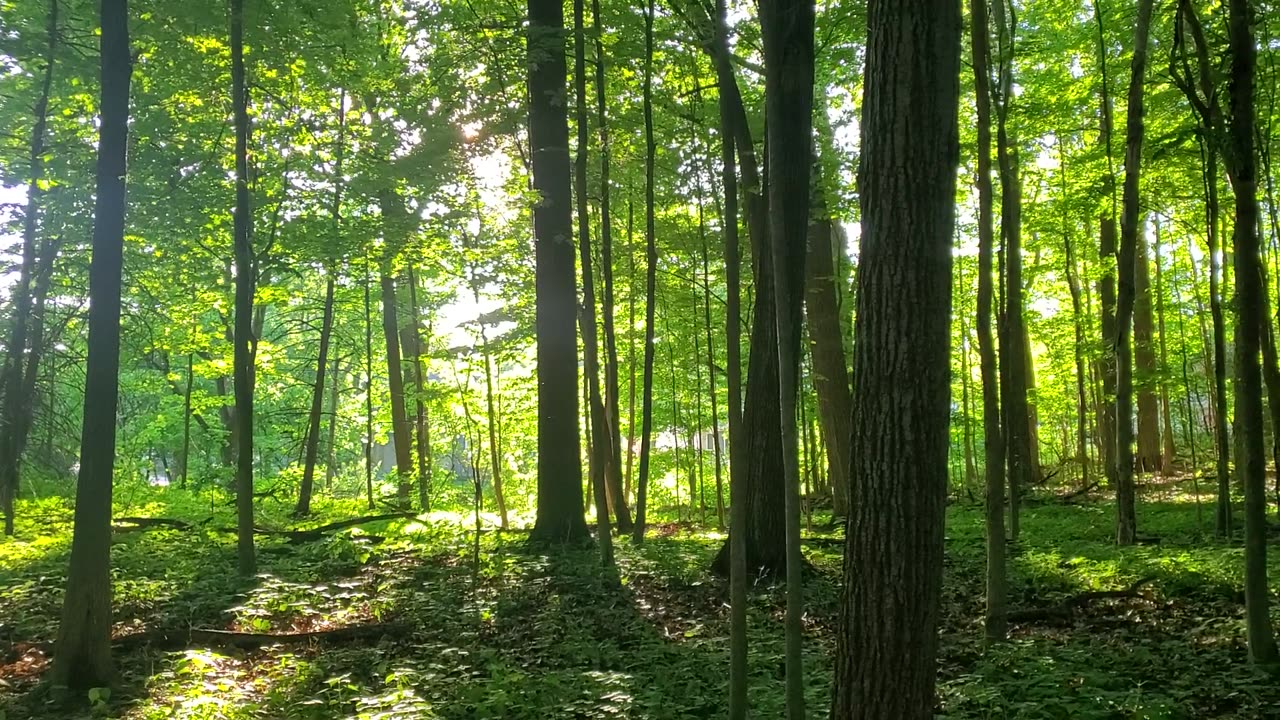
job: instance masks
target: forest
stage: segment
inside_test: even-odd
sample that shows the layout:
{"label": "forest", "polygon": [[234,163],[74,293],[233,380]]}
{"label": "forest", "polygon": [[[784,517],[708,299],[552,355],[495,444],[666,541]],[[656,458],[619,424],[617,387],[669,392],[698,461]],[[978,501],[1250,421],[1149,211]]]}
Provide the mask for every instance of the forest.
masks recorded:
{"label": "forest", "polygon": [[1280,555],[1268,551],[1280,534],[1280,307],[1280,6],[1272,0],[196,0],[0,0],[0,719],[688,719],[979,720],[1280,718]]}

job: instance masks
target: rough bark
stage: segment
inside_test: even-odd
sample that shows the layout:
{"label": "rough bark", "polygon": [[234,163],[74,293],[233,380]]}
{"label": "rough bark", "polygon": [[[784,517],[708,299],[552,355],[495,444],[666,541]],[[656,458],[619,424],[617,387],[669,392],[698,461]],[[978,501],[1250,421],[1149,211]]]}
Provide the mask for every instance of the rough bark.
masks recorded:
{"label": "rough bark", "polygon": [[854,355],[854,435],[852,469],[853,508],[849,518],[837,646],[832,718],[840,720],[929,720],[934,714],[948,448],[952,239],[954,230],[955,172],[959,151],[957,115],[959,91],[961,18],[959,4],[934,0],[871,0],[868,5],[868,36],[859,181],[863,226],[858,278]]}
{"label": "rough bark", "polygon": [[562,3],[557,0],[528,0],[529,26],[527,31],[529,120],[529,138],[532,151],[532,182],[541,200],[534,208],[538,413],[538,452],[537,515],[532,539],[545,542],[573,542],[588,537],[581,490],[582,479],[581,440],[578,429],[576,293],[566,95],[565,29]]}
{"label": "rough bark", "polygon": [[[112,615],[110,559],[112,488],[117,419],[122,271],[126,205],[125,184],[130,84],[132,64],[129,46],[127,1],[101,0],[101,98],[91,263],[89,271],[89,331],[82,441],[73,534],[66,591],[57,639],[52,684],[81,692],[110,685],[114,675],[110,646]],[[239,17],[239,0],[233,0],[233,17]]]}

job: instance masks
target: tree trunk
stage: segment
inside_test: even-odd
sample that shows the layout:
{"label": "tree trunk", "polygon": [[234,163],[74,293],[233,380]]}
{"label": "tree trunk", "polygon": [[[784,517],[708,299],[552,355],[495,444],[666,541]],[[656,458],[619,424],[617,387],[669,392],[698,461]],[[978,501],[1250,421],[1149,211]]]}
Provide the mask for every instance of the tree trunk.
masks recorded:
{"label": "tree trunk", "polygon": [[614,317],[615,306],[613,276],[613,239],[611,215],[611,188],[610,184],[611,144],[609,137],[606,95],[606,56],[602,38],[604,33],[599,0],[592,0],[596,60],[595,65],[595,86],[600,143],[600,211],[601,269],[603,289],[602,314],[605,354],[603,395],[608,424],[607,431],[613,451],[606,467],[607,493],[609,502],[613,510],[619,532],[626,533],[633,528],[623,479],[623,449],[621,445],[619,395],[619,365]]}
{"label": "tree trunk", "polygon": [[193,353],[187,353],[187,368],[184,392],[183,435],[182,452],[182,459],[180,487],[186,489],[188,485],[190,462],[191,434],[191,402],[193,387]]}
{"label": "tree trunk", "polygon": [[[19,491],[22,448],[25,444],[26,433],[22,428],[30,428],[32,394],[27,392],[23,381],[32,306],[32,286],[36,269],[36,245],[43,188],[47,118],[58,45],[58,0],[50,0],[46,32],[47,40],[40,94],[36,100],[29,152],[29,171],[23,224],[19,277],[12,291],[11,324],[0,384],[3,389],[3,404],[0,417],[0,507],[4,514],[4,529],[6,537],[14,535],[14,503]],[[40,339],[36,334],[31,341],[33,354]]]}
{"label": "tree trunk", "polygon": [[970,0],[971,40],[976,97],[977,125],[977,185],[979,206],[978,224],[979,242],[977,300],[977,333],[982,391],[984,438],[986,531],[986,582],[987,600],[984,629],[988,642],[1003,641],[1007,635],[1006,605],[1007,601],[1006,541],[1004,520],[1005,478],[1005,448],[1000,406],[997,359],[992,330],[993,310],[993,253],[994,249],[993,190],[991,179],[991,118],[989,56],[989,25],[986,0]]}
{"label": "tree trunk", "polygon": [[628,365],[629,369],[628,388],[629,420],[626,453],[625,485],[622,496],[625,500],[630,498],[633,485],[633,467],[635,456],[635,443],[637,427],[636,420],[636,350],[635,345],[636,299],[635,277],[636,273],[634,238],[634,201],[628,197],[627,240],[629,267],[628,327],[632,329],[628,334]]}
{"label": "tree trunk", "polygon": [[405,348],[405,353],[412,359],[415,405],[414,427],[415,433],[419,506],[423,513],[430,511],[430,497],[432,454],[429,442],[428,422],[425,398],[425,389],[427,378],[422,358],[425,346],[422,335],[422,322],[421,311],[418,299],[418,278],[411,264],[407,270],[410,307],[410,320],[411,326],[408,333],[402,339],[402,344],[408,343]]}
{"label": "tree trunk", "polygon": [[1144,84],[1149,32],[1153,0],[1139,0],[1128,98],[1126,151],[1119,256],[1116,331],[1117,383],[1116,407],[1117,431],[1117,541],[1121,546],[1135,543],[1136,529],[1133,432],[1133,367],[1130,342],[1135,300],[1136,250],[1140,231],[1139,178],[1144,132]]}
{"label": "tree trunk", "polygon": [[588,536],[580,487],[582,482],[581,441],[576,419],[578,415],[576,305],[576,286],[566,100],[565,30],[562,3],[557,0],[528,0],[529,24],[527,39],[528,62],[529,136],[532,149],[533,188],[541,198],[534,208],[538,409],[538,459],[537,514],[532,539],[554,543],[578,541]]}
{"label": "tree trunk", "polygon": [[1239,464],[1245,490],[1245,573],[1246,629],[1251,661],[1261,665],[1274,665],[1279,659],[1269,611],[1270,595],[1267,576],[1266,554],[1267,534],[1264,435],[1259,361],[1260,335],[1269,322],[1263,311],[1265,303],[1259,242],[1256,162],[1254,139],[1255,109],[1253,96],[1256,55],[1249,0],[1230,0],[1228,25],[1231,50],[1230,117],[1229,127],[1231,184],[1235,195],[1236,220],[1234,226],[1235,271],[1238,306],[1236,337],[1237,368],[1236,397],[1243,451]]}
{"label": "tree trunk", "polygon": [[365,341],[364,345],[365,357],[365,445],[364,449],[366,490],[368,507],[372,510],[375,506],[373,479],[373,408],[372,383],[373,361],[372,326],[372,300],[371,296],[372,278],[372,261],[366,249],[363,305],[365,330]]}
{"label": "tree trunk", "polygon": [[1155,390],[1158,384],[1154,332],[1154,317],[1147,243],[1143,229],[1139,227],[1135,242],[1135,266],[1134,347],[1134,356],[1137,398],[1137,440],[1136,467],[1143,472],[1159,472],[1162,468],[1162,455],[1158,396]]}
{"label": "tree trunk", "polygon": [[655,353],[654,339],[655,334],[656,280],[657,260],[655,213],[655,168],[656,154],[652,102],[652,86],[654,45],[653,30],[655,8],[653,0],[648,0],[645,15],[645,53],[643,95],[643,106],[645,129],[645,162],[646,248],[647,265],[646,280],[646,312],[642,398],[642,419],[635,522],[632,539],[637,543],[643,543],[646,527],[646,508],[650,463],[652,424],[653,381]]}
{"label": "tree trunk", "polygon": [[[89,275],[89,330],[81,456],[67,586],[54,656],[53,683],[83,694],[91,688],[108,686],[115,677],[110,648],[112,616],[110,557],[113,468],[117,419],[122,271],[126,205],[125,182],[131,67],[126,0],[101,0],[101,96],[92,253]],[[233,27],[239,26],[240,0],[233,0]]]}
{"label": "tree trunk", "polygon": [[[1074,354],[1076,377],[1077,411],[1076,436],[1076,453],[1081,472],[1081,488],[1090,487],[1090,463],[1087,441],[1087,423],[1088,407],[1085,353],[1086,343],[1084,323],[1086,317],[1081,298],[1082,293],[1072,239],[1071,220],[1065,209],[1062,216],[1064,256],[1064,268],[1072,305],[1072,317],[1075,343]],[[1068,197],[1068,188],[1065,154],[1059,141],[1060,174],[1063,197]]]}
{"label": "tree trunk", "polygon": [[405,401],[403,373],[399,344],[399,326],[395,283],[385,262],[380,277],[382,313],[382,323],[386,355],[392,422],[393,442],[396,461],[397,491],[397,502],[403,507],[409,507],[411,486],[409,480],[414,474],[412,456],[413,448]]}
{"label": "tree trunk", "polygon": [[[810,176],[813,164],[812,121],[814,94],[814,5],[807,0],[760,0],[760,13],[766,81],[765,103],[767,128],[770,256],[775,303],[775,338],[777,343],[779,427],[783,462],[787,602],[785,617],[786,710],[788,720],[805,720],[802,652],[804,600],[802,576],[800,470],[798,465],[799,431],[797,424],[797,403],[805,297],[805,269],[813,195]],[[839,348],[840,338],[824,325],[821,334]]]}
{"label": "tree trunk", "polygon": [[234,109],[235,141],[235,204],[234,221],[235,275],[234,340],[233,365],[235,404],[236,471],[235,484],[238,525],[238,570],[242,577],[251,577],[257,572],[253,535],[254,519],[253,490],[254,450],[253,424],[254,382],[254,336],[253,325],[256,266],[252,244],[252,214],[249,195],[248,154],[249,121],[247,109],[248,98],[243,48],[243,0],[231,0],[232,97]]}
{"label": "tree trunk", "polygon": [[[730,612],[730,659],[729,720],[746,720],[748,711],[748,662],[747,611],[748,534],[747,479],[741,435],[743,425],[741,375],[741,293],[737,171],[734,134],[730,131],[733,124],[733,109],[723,91],[718,102],[721,149],[721,172],[724,216],[722,224],[726,291],[726,378],[727,392],[726,415],[729,436],[730,534],[729,538]],[[728,45],[727,0],[717,0],[713,32],[720,46]]]}
{"label": "tree trunk", "polygon": [[1107,170],[1103,178],[1105,194],[1110,200],[1110,208],[1101,216],[1099,255],[1103,265],[1099,288],[1101,312],[1102,353],[1100,372],[1102,380],[1102,400],[1098,419],[1105,476],[1110,487],[1115,488],[1117,484],[1116,418],[1115,411],[1116,377],[1115,353],[1116,321],[1115,317],[1116,297],[1114,260],[1116,252],[1116,220],[1115,177],[1112,146],[1113,128],[1113,110],[1107,70],[1108,49],[1105,39],[1105,21],[1100,0],[1093,0],[1098,36],[1098,58],[1100,70],[1100,124],[1099,141],[1107,160]]}
{"label": "tree trunk", "polygon": [[1013,48],[1016,20],[1012,17],[1006,18],[1005,2],[995,3],[992,18],[997,29],[998,99],[995,105],[997,128],[997,154],[1001,187],[1000,231],[1004,246],[1005,288],[1000,338],[1003,403],[1005,418],[1005,445],[1008,466],[1010,537],[1016,541],[1020,534],[1020,508],[1023,489],[1029,486],[1037,469],[1031,434],[1031,418],[1027,402],[1029,357],[1024,315],[1021,245],[1021,190],[1017,152],[1008,133],[1008,114],[1013,95]]}
{"label": "tree trunk", "polygon": [[813,208],[807,250],[805,308],[813,367],[812,379],[830,466],[829,475],[833,478],[832,511],[836,517],[846,517],[848,513],[848,491],[849,443],[852,421],[848,365],[844,350],[843,330],[841,326],[835,255],[845,251],[835,243],[839,237],[827,207],[825,189],[819,166],[814,163]]}
{"label": "tree trunk", "polygon": [[[1171,410],[1169,383],[1169,371],[1165,318],[1165,304],[1163,266],[1161,255],[1161,226],[1158,218],[1154,221],[1155,237],[1154,251],[1157,328],[1159,339],[1159,380],[1161,413],[1163,425],[1163,437],[1161,466],[1164,476],[1173,475],[1173,465],[1176,451]],[[1199,472],[1194,467],[1192,472]]]}
{"label": "tree trunk", "polygon": [[859,181],[863,226],[859,267],[854,355],[854,438],[851,468],[854,503],[849,521],[837,646],[832,718],[839,720],[927,720],[933,717],[943,554],[943,529],[947,478],[952,241],[954,231],[955,165],[959,150],[957,116],[959,90],[961,17],[959,4],[926,0],[871,0],[868,5],[868,36]]}
{"label": "tree trunk", "polygon": [[725,529],[725,519],[722,446],[718,400],[718,384],[716,380],[715,346],[712,331],[711,300],[709,262],[709,249],[703,216],[703,201],[701,179],[699,174],[698,196],[699,237],[701,245],[703,312],[707,358],[707,378],[711,409],[712,436],[714,448],[717,528]]}
{"label": "tree trunk", "polygon": [[329,349],[334,317],[335,280],[331,269],[326,280],[326,290],[315,377],[305,443],[304,471],[297,503],[294,512],[295,517],[305,517],[309,515],[314,483],[315,467],[318,455],[321,418],[323,409],[324,391]]}
{"label": "tree trunk", "polygon": [[326,448],[326,477],[325,488],[326,492],[332,493],[332,482],[337,473],[336,460],[336,436],[339,394],[342,377],[340,370],[339,358],[335,354],[331,374],[329,406],[328,415],[329,419]]}

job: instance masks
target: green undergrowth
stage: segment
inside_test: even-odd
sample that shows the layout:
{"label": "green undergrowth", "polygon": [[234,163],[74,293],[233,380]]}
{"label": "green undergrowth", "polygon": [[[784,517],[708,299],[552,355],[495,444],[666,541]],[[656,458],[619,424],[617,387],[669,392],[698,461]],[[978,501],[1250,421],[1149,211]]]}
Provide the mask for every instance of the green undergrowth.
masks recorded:
{"label": "green undergrowth", "polygon": [[[383,626],[368,637],[329,642],[293,642],[249,650],[194,646],[178,651],[135,649],[119,653],[120,683],[110,692],[96,691],[87,709],[61,710],[40,680],[48,663],[42,651],[55,635],[69,545],[70,508],[57,499],[22,504],[17,539],[0,543],[0,711],[5,719],[75,717],[227,719],[414,718],[476,719],[641,718],[656,720],[725,717],[728,640],[727,588],[705,570],[724,536],[681,524],[658,525],[641,547],[619,539],[617,574],[603,572],[591,547],[550,552],[527,545],[525,533],[482,532],[479,567],[473,561],[472,519],[449,514],[368,524],[307,545],[260,538],[260,575],[248,582],[235,578],[233,536],[218,529],[234,523],[224,500],[174,492],[127,500],[115,514],[179,518],[203,524],[190,531],[156,530],[118,534],[113,550],[117,635],[192,627],[263,633],[320,632],[344,627]],[[1112,506],[1049,504],[1023,510],[1021,538],[1010,549],[1010,605],[1017,609],[1054,606],[1084,591],[1125,589],[1144,579],[1138,597],[1092,601],[1068,621],[1014,624],[1009,643],[986,649],[981,642],[984,554],[981,509],[957,506],[950,509],[941,635],[939,717],[955,719],[1262,718],[1277,716],[1280,685],[1249,666],[1243,640],[1242,559],[1240,544],[1215,540],[1199,530],[1193,504],[1152,500],[1139,508],[1142,533],[1160,542],[1118,549],[1111,540]],[[840,545],[816,529],[804,548],[814,570],[806,575],[806,680],[810,717],[826,717],[839,603]],[[750,604],[751,704],[757,718],[783,717],[782,592],[760,583]],[[366,512],[359,504],[319,502],[316,516],[302,524],[264,503],[260,524],[276,528],[312,526]],[[1280,576],[1274,552],[1271,577]]]}

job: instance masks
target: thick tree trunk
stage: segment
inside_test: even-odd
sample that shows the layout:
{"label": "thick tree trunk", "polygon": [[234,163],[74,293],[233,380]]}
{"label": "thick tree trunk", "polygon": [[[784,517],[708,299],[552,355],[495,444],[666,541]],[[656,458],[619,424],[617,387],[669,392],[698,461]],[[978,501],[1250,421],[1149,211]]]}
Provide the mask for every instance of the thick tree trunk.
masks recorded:
{"label": "thick tree trunk", "polygon": [[1231,52],[1230,115],[1229,129],[1232,185],[1235,196],[1234,250],[1238,307],[1236,334],[1237,369],[1236,396],[1243,450],[1239,463],[1245,491],[1245,574],[1246,628],[1251,661],[1260,665],[1273,665],[1280,660],[1269,613],[1270,595],[1266,566],[1267,536],[1264,435],[1260,370],[1258,362],[1261,335],[1270,322],[1266,316],[1259,244],[1256,163],[1254,131],[1254,77],[1257,51],[1251,25],[1251,13],[1249,0],[1229,0],[1229,28]]}
{"label": "thick tree trunk", "polygon": [[21,254],[18,280],[12,291],[11,324],[0,382],[3,392],[3,405],[0,409],[0,508],[4,515],[4,531],[6,536],[14,535],[14,503],[19,490],[22,453],[30,423],[32,394],[23,383],[26,352],[38,355],[39,333],[31,334],[32,299],[41,203],[44,193],[45,139],[48,117],[48,110],[58,46],[59,0],[50,0],[46,29],[47,40],[40,94],[36,100],[29,152],[26,204],[23,216]]}
{"label": "thick tree trunk", "polygon": [[1140,228],[1137,233],[1135,251],[1134,355],[1137,401],[1137,450],[1135,458],[1137,469],[1142,472],[1159,472],[1162,468],[1162,454],[1158,396],[1156,390],[1158,383],[1155,347],[1153,303],[1147,244],[1144,231]]}
{"label": "thick tree trunk", "polygon": [[646,528],[646,509],[650,464],[652,425],[653,379],[655,355],[654,338],[655,334],[656,280],[657,260],[655,213],[655,164],[656,154],[652,102],[652,86],[654,43],[653,32],[655,9],[653,0],[648,0],[645,16],[645,52],[643,96],[643,106],[645,130],[645,164],[646,254],[647,260],[646,283],[646,311],[641,420],[642,425],[637,488],[636,515],[632,539],[637,543],[643,542]]}
{"label": "thick tree trunk", "polygon": [[1130,341],[1134,310],[1136,284],[1135,279],[1138,236],[1140,232],[1139,182],[1144,134],[1144,84],[1149,33],[1153,0],[1139,0],[1128,99],[1125,167],[1119,255],[1116,330],[1117,384],[1116,403],[1117,435],[1117,542],[1121,545],[1134,544],[1136,536],[1135,484],[1134,480],[1135,462],[1133,443],[1133,368]]}
{"label": "thick tree trunk", "polygon": [[248,167],[249,118],[247,110],[248,96],[243,47],[243,0],[231,0],[232,97],[234,109],[235,141],[235,208],[234,217],[235,281],[233,370],[235,403],[234,429],[236,460],[235,484],[238,527],[238,570],[242,577],[251,577],[257,572],[253,537],[254,439],[253,435],[254,409],[254,353],[255,339],[253,326],[256,265],[252,244],[252,211],[250,205]]}
{"label": "thick tree trunk", "polygon": [[977,333],[981,373],[984,435],[986,532],[987,565],[986,570],[987,603],[984,624],[985,636],[989,642],[1003,641],[1007,635],[1007,597],[1006,543],[1004,514],[1005,484],[1005,445],[998,395],[999,391],[997,358],[992,329],[994,284],[993,273],[994,232],[993,191],[991,176],[991,121],[988,17],[986,0],[970,0],[971,40],[976,95],[977,127],[977,185],[979,205],[978,227],[979,241],[977,301]]}
{"label": "thick tree trunk", "polygon": [[[109,686],[114,674],[110,648],[112,617],[110,557],[112,489],[117,419],[122,270],[126,204],[125,183],[131,64],[128,30],[128,12],[126,0],[101,0],[101,99],[91,264],[89,272],[89,330],[83,429],[74,526],[66,591],[54,655],[53,684],[70,688],[81,696],[91,688]],[[240,19],[240,0],[232,0],[233,18]]]}
{"label": "thick tree trunk", "polygon": [[837,638],[833,720],[927,720],[933,717],[943,553],[943,529],[947,478],[952,242],[954,229],[955,169],[959,151],[957,116],[959,90],[961,18],[959,4],[932,0],[871,0],[868,5],[867,63],[859,179],[863,227],[859,267],[854,355],[854,436],[852,470],[853,507],[848,525],[842,600]]}
{"label": "thick tree trunk", "polygon": [[538,414],[538,474],[537,515],[532,539],[548,542],[573,542],[588,537],[581,488],[582,479],[581,442],[577,422],[578,412],[575,256],[574,258],[566,95],[565,30],[562,3],[557,0],[528,0],[529,24],[527,39],[528,58],[529,137],[532,148],[532,186],[542,199],[534,207]]}

